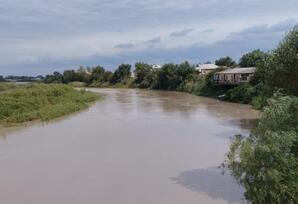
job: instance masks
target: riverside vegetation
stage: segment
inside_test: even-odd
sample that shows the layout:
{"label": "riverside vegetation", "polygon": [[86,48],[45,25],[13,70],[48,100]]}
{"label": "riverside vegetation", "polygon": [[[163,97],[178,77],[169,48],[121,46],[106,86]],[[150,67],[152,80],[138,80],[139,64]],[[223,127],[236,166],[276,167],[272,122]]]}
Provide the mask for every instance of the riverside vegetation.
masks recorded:
{"label": "riverside vegetation", "polygon": [[[136,63],[134,72],[135,78],[131,79],[131,65],[120,65],[116,72],[105,71],[103,67],[87,68],[80,67],[79,71],[69,70],[61,74],[57,72],[44,78],[46,83],[68,83],[72,81],[82,81],[88,86],[104,87],[109,86],[130,87],[181,91],[203,96],[212,96],[225,95],[224,100],[236,102],[252,104],[255,108],[263,110],[264,114],[254,131],[247,137],[239,135],[234,137],[226,161],[223,166],[231,171],[236,180],[245,188],[245,198],[250,202],[256,204],[268,203],[273,204],[291,204],[298,203],[298,78],[298,26],[295,26],[273,51],[265,53],[259,50],[255,50],[242,56],[238,65],[242,67],[257,66],[257,71],[250,83],[237,86],[213,86],[212,77],[214,72],[204,76],[196,72],[193,66],[186,62],[179,64],[166,64],[160,69],[152,69],[151,65],[144,63]],[[232,67],[237,66],[236,62],[229,56],[216,60],[216,65]]]}
{"label": "riverside vegetation", "polygon": [[[250,83],[237,86],[214,86],[212,79],[214,72],[221,71],[222,67],[207,75],[202,75],[195,70],[195,66],[187,62],[179,64],[170,63],[163,66],[159,69],[153,69],[151,65],[141,62],[135,64],[134,76],[132,78],[131,65],[127,64],[122,64],[113,72],[105,70],[102,66],[92,67],[80,67],[77,71],[73,70],[67,70],[62,73],[55,72],[51,75],[47,75],[44,80],[45,83],[54,83],[77,84],[84,85],[90,87],[106,87],[129,88],[142,88],[160,90],[166,90],[186,92],[201,96],[215,97],[223,94],[223,100],[241,103],[251,104],[258,109],[262,109],[267,103],[267,99],[273,96],[274,92],[281,88],[286,94],[293,95],[298,95],[297,70],[297,64],[295,57],[296,53],[295,44],[298,27],[294,27],[292,31],[285,38],[278,48],[271,52],[266,53],[259,50],[255,50],[243,55],[240,59],[238,66],[245,67],[257,66],[257,70],[253,79]],[[231,57],[223,57],[215,61],[218,66],[236,67],[237,63]]]}
{"label": "riverside vegetation", "polygon": [[5,125],[37,120],[48,120],[68,114],[88,107],[88,104],[98,99],[100,96],[94,93],[88,92],[84,90],[79,91],[70,86],[58,84],[53,84],[49,85],[41,84],[17,85],[2,83],[4,84],[0,84],[0,124]]}
{"label": "riverside vegetation", "polygon": [[[263,110],[264,114],[263,117],[249,137],[239,135],[234,137],[233,141],[224,166],[231,170],[233,175],[239,183],[245,187],[245,198],[252,203],[261,204],[261,203],[282,204],[293,204],[298,203],[298,96],[298,29],[296,26],[285,38],[273,52],[260,62],[255,79],[252,84],[260,89],[259,94],[255,100],[261,101],[261,104],[267,103]],[[271,97],[268,101],[264,99]],[[279,91],[273,91],[279,88]]]}

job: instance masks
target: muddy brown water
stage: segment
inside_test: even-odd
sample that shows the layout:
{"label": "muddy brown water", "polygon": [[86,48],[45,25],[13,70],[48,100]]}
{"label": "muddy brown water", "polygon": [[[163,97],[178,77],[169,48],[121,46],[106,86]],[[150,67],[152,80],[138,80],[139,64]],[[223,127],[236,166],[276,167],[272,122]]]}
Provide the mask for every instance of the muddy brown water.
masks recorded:
{"label": "muddy brown water", "polygon": [[0,128],[0,204],[7,204],[154,204],[209,204],[242,203],[243,191],[228,174],[223,175],[217,167],[223,162],[225,154],[228,150],[231,136],[235,134],[247,134],[254,125],[259,114],[246,105],[226,103],[217,100],[194,96],[182,93],[158,91],[105,89],[93,89],[93,91],[104,94],[105,98],[93,105],[87,110],[46,124],[37,123],[24,128],[6,131]]}

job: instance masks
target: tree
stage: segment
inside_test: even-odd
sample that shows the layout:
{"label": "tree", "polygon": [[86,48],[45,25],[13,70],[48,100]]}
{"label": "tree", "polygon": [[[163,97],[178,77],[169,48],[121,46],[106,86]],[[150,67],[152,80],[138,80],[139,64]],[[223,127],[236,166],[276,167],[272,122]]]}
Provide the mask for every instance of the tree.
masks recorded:
{"label": "tree", "polygon": [[46,76],[43,81],[46,83],[62,83],[63,81],[63,75],[60,73],[56,71],[51,75],[46,75]]}
{"label": "tree", "polygon": [[158,89],[169,90],[176,90],[176,89],[179,85],[179,79],[176,74],[176,72],[178,65],[174,64],[165,64],[158,73]]}
{"label": "tree", "polygon": [[71,82],[78,81],[78,77],[76,72],[74,71],[76,70],[65,70],[63,73],[63,83],[67,83],[66,84]]}
{"label": "tree", "polygon": [[140,88],[148,88],[151,86],[153,78],[153,70],[151,65],[145,63],[139,62],[135,64],[135,68],[134,72],[135,76],[135,80],[134,83]]}
{"label": "tree", "polygon": [[228,57],[224,57],[219,59],[215,61],[215,64],[218,66],[233,67],[237,64],[236,63],[231,57],[227,56]]}
{"label": "tree", "polygon": [[134,69],[135,79],[135,83],[138,84],[142,83],[145,79],[146,81],[147,76],[150,75],[150,74],[152,70],[152,66],[148,64],[141,62],[137,62],[135,65],[135,71]]}
{"label": "tree", "polygon": [[247,200],[254,204],[261,204],[265,203],[278,204],[282,203],[289,204],[297,203],[298,199],[298,110],[298,97],[282,96],[278,94],[269,100],[269,106],[265,108],[264,115],[257,127],[249,137],[236,136],[231,146],[228,155],[227,167],[232,170],[232,175],[236,178],[239,183],[245,187],[245,196]]}
{"label": "tree", "polygon": [[104,74],[104,82],[110,82],[112,80],[113,74],[111,71],[106,71]]}
{"label": "tree", "polygon": [[94,82],[104,82],[105,69],[103,67],[99,66],[98,66],[94,68],[93,67],[91,74],[91,81]]}
{"label": "tree", "polygon": [[77,82],[78,81],[83,82],[89,84],[91,80],[91,76],[87,69],[88,68],[86,68],[82,66],[80,66],[76,73]]}
{"label": "tree", "polygon": [[195,70],[194,66],[191,66],[188,61],[186,61],[182,63],[177,66],[176,69],[175,73],[178,77],[180,81],[181,84],[184,80],[185,80],[192,74],[196,71]]}
{"label": "tree", "polygon": [[4,81],[4,78],[1,74],[0,77],[0,81]]}
{"label": "tree", "polygon": [[259,72],[263,73],[266,86],[267,90],[271,93],[276,89],[281,88],[290,94],[294,94],[294,95],[298,96],[298,26],[295,26],[281,42],[277,48],[272,53],[272,54],[259,69]]}
{"label": "tree", "polygon": [[242,67],[254,67],[258,66],[258,64],[264,60],[268,54],[259,50],[255,50],[253,51],[243,55],[240,59],[239,64]]}
{"label": "tree", "polygon": [[127,64],[122,64],[118,67],[117,71],[116,69],[111,80],[111,83],[114,84],[118,83],[123,82],[125,83],[131,76],[131,65]]}

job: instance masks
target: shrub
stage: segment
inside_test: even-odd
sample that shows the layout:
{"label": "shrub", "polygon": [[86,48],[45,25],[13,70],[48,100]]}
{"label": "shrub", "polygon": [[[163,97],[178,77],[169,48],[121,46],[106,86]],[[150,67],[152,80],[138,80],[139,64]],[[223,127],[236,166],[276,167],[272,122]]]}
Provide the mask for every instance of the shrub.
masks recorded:
{"label": "shrub", "polygon": [[29,121],[36,120],[47,120],[67,114],[87,107],[88,103],[96,100],[99,96],[93,93],[85,91],[78,91],[74,89],[70,86],[53,84],[49,85],[39,84],[35,84],[16,88],[15,90],[6,93],[0,94],[0,122],[5,123],[16,123]]}
{"label": "shrub", "polygon": [[256,88],[248,84],[245,84],[238,86],[227,91],[224,99],[233,102],[238,102],[245,103],[247,104],[251,102],[253,97],[256,96],[257,93]]}
{"label": "shrub", "polygon": [[228,155],[228,159],[226,165],[231,170],[233,175],[239,183],[245,187],[245,198],[252,203],[260,204],[265,203],[279,204],[281,203],[292,204],[297,203],[298,199],[298,110],[298,97],[276,95],[268,101],[268,105],[264,109],[264,115],[257,127],[249,137],[235,136]]}

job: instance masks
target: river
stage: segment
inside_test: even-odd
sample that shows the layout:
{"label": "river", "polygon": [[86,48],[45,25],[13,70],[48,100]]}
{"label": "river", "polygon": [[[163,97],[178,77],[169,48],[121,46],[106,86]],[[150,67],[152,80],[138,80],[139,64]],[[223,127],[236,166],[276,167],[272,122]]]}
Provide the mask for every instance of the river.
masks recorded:
{"label": "river", "polygon": [[228,150],[231,136],[238,134],[247,134],[254,125],[259,114],[246,105],[227,103],[212,99],[194,96],[182,93],[158,91],[115,89],[91,89],[105,95],[104,99],[94,104],[87,110],[47,123],[36,123],[24,128],[10,131],[0,130],[0,204],[147,204],[213,204],[242,203],[243,191],[227,173],[223,175],[218,167],[224,160],[225,154]]}

